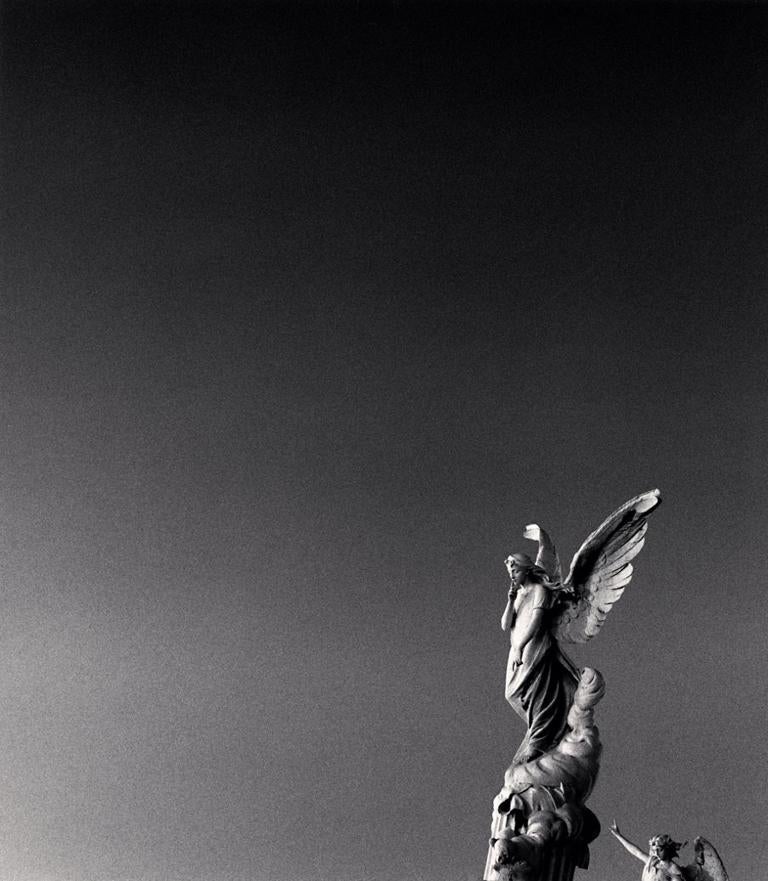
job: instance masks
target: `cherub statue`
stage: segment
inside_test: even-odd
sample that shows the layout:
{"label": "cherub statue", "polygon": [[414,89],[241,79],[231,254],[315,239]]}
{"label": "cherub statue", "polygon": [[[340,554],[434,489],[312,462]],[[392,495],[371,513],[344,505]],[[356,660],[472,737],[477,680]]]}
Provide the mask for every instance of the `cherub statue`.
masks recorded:
{"label": "cherub statue", "polygon": [[539,548],[535,562],[525,554],[512,554],[505,562],[511,580],[506,607],[501,620],[502,629],[510,632],[511,645],[507,669],[505,696],[513,708],[527,724],[527,733],[513,760],[514,764],[529,762],[554,747],[566,731],[568,714],[579,679],[578,670],[561,648],[561,643],[583,643],[592,638],[600,629],[611,607],[631,580],[633,569],[631,562],[643,547],[648,515],[660,504],[660,491],[652,490],[630,500],[615,511],[588,537],[574,557],[567,578],[563,581],[560,562],[554,545],[545,531],[534,523],[525,528],[524,536],[538,542]]}
{"label": "cherub statue", "polygon": [[649,852],[646,853],[626,838],[620,831],[614,819],[609,830],[628,852],[644,863],[641,881],[729,881],[721,860],[714,847],[705,839],[698,837],[694,841],[695,862],[683,867],[676,862],[680,848],[685,845],[674,841],[668,834],[656,835],[649,840]]}

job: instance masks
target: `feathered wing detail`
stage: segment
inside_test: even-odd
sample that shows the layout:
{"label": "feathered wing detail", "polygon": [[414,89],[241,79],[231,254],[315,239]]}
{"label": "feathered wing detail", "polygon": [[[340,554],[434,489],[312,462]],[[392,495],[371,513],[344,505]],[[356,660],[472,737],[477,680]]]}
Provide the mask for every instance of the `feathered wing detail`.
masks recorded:
{"label": "feathered wing detail", "polygon": [[535,563],[546,571],[551,580],[558,583],[562,581],[562,572],[560,560],[555,546],[548,533],[536,524],[529,524],[525,529],[523,534],[525,538],[538,542],[539,546]]}
{"label": "feathered wing detail", "polygon": [[730,881],[721,860],[713,845],[703,838],[697,837],[694,842],[695,856],[695,862],[683,868],[683,873],[686,881]]}
{"label": "feathered wing detail", "polygon": [[563,596],[569,598],[561,602],[562,608],[552,625],[558,639],[563,642],[580,643],[586,642],[598,632],[613,604],[619,599],[632,577],[633,567],[631,562],[643,547],[649,514],[660,504],[660,490],[652,490],[631,499],[611,514],[586,540],[573,558],[569,574],[563,585]]}

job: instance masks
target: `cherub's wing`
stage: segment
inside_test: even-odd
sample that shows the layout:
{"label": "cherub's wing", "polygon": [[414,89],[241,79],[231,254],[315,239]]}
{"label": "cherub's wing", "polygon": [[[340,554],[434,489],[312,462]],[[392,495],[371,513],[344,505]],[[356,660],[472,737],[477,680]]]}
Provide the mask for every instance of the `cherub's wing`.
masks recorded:
{"label": "cherub's wing", "polygon": [[631,561],[643,547],[648,515],[660,504],[660,490],[652,490],[631,499],[609,516],[587,539],[573,558],[569,574],[565,581],[561,609],[553,625],[557,638],[563,642],[582,643],[593,637],[600,629],[612,605],[618,600],[631,579],[633,570]]}
{"label": "cherub's wing", "polygon": [[728,881],[728,877],[722,862],[716,850],[706,839],[699,837],[694,841],[695,857],[695,862],[683,868],[683,874],[687,881]]}

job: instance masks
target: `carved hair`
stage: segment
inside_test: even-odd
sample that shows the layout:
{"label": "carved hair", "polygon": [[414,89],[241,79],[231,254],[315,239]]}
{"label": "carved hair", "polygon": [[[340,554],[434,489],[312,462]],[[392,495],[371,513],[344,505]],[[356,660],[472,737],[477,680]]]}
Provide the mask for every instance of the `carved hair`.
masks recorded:
{"label": "carved hair", "polygon": [[522,553],[514,553],[507,559],[514,562],[516,566],[524,575],[523,581],[527,580],[541,584],[548,588],[553,589],[560,587],[559,583],[552,580],[546,570],[535,564],[533,560],[526,554]]}
{"label": "carved hair", "polygon": [[679,850],[683,845],[673,840],[670,835],[666,834],[657,835],[650,839],[649,843],[651,847],[657,847],[661,852],[663,859],[670,859],[678,856]]}

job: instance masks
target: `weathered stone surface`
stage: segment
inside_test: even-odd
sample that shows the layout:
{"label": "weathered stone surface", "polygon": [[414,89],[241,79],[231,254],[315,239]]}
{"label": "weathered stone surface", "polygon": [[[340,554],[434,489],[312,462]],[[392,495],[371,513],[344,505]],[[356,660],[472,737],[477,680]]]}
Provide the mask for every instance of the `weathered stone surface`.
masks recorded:
{"label": "weathered stone surface", "polygon": [[600,826],[596,817],[584,804],[597,778],[601,748],[598,729],[594,723],[594,708],[604,694],[603,678],[597,671],[587,668],[582,672],[568,719],[568,730],[556,747],[543,755],[526,763],[512,764],[505,774],[504,786],[494,801],[491,836],[484,877],[485,881],[504,881],[518,878],[523,881],[568,881],[576,867],[586,868],[589,860],[588,845],[599,834]]}
{"label": "weathered stone surface", "polygon": [[632,579],[632,561],[643,547],[649,514],[660,504],[660,492],[656,489],[628,500],[591,533],[574,557],[568,576],[563,581],[561,564],[553,541],[536,523],[525,528],[524,536],[539,543],[535,562],[525,554],[513,554],[505,561],[511,582],[500,626],[511,635],[504,696],[526,724],[526,734],[506,773],[503,788],[494,801],[490,842],[484,877],[487,881],[570,881],[576,867],[586,868],[589,860],[588,844],[600,833],[599,821],[585,804],[597,778],[601,748],[593,710],[605,692],[602,675],[588,667],[580,673],[562,649],[562,643],[586,642],[599,631],[610,609]]}

